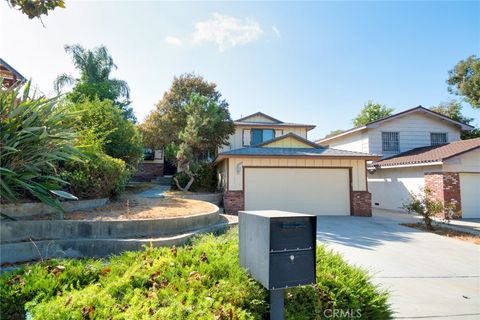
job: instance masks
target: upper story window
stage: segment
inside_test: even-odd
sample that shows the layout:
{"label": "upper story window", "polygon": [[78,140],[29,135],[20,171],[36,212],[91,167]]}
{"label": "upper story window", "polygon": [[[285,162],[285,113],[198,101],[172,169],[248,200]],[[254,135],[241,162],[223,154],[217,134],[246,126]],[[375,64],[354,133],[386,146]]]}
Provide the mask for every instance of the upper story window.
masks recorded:
{"label": "upper story window", "polygon": [[275,138],[275,130],[271,129],[251,129],[251,136],[250,145],[255,146],[253,145],[259,144],[265,141],[271,140],[271,139]]}
{"label": "upper story window", "polygon": [[382,132],[382,151],[385,152],[400,152],[399,143],[399,132]]}
{"label": "upper story window", "polygon": [[433,146],[437,145],[446,144],[447,142],[447,133],[430,133],[430,138],[432,147]]}

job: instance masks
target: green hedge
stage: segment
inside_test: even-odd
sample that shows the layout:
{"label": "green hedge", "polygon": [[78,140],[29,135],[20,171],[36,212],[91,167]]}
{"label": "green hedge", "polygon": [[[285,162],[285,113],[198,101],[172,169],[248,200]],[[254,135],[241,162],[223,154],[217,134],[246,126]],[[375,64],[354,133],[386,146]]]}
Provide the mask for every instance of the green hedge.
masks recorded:
{"label": "green hedge", "polygon": [[88,159],[83,162],[70,162],[65,164],[60,176],[69,183],[68,188],[71,193],[82,199],[110,197],[115,195],[124,190],[127,183],[131,175],[130,171],[123,160],[112,157],[102,153],[87,153]]}
{"label": "green hedge", "polygon": [[[264,319],[268,313],[267,292],[238,266],[238,237],[236,228],[221,236],[205,235],[198,237],[189,245],[179,248],[147,248],[139,252],[129,252],[103,260],[52,260],[26,266],[22,269],[9,273],[3,273],[0,279],[1,309],[0,319],[22,319],[25,308],[34,319],[234,319]],[[366,272],[348,265],[338,256],[319,245],[317,252],[317,286],[289,289],[286,294],[286,319],[331,319],[326,311],[332,309],[345,310],[358,309],[362,319],[388,319],[392,317],[387,301],[387,293],[378,289],[370,283]]]}

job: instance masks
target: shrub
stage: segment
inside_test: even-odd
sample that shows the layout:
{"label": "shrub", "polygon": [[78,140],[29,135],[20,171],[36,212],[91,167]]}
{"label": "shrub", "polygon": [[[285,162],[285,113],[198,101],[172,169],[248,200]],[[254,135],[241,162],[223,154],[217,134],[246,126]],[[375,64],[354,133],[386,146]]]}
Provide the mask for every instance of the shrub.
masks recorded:
{"label": "shrub", "polygon": [[131,170],[136,170],[140,162],[143,158],[143,149],[140,132],[133,123],[124,117],[122,111],[109,100],[105,100],[101,101],[98,98],[74,104],[72,103],[66,103],[77,113],[77,117],[71,122],[72,126],[79,132],[79,145],[89,149],[93,147],[101,150],[110,156],[121,159],[126,163]]}
{"label": "shrub", "polygon": [[18,89],[0,90],[0,119],[1,123],[0,138],[1,155],[0,160],[0,187],[1,201],[9,201],[14,202],[23,197],[33,197],[44,203],[62,210],[59,203],[54,194],[73,198],[69,194],[58,191],[66,182],[61,180],[56,169],[60,161],[79,161],[81,153],[72,146],[75,136],[67,122],[73,117],[64,107],[59,106],[56,99],[36,98],[29,98],[30,83],[27,83],[21,96]]}
{"label": "shrub", "polygon": [[413,193],[410,193],[410,201],[402,206],[409,212],[414,212],[422,216],[422,218],[427,229],[432,230],[433,228],[432,224],[433,218],[437,214],[443,212],[443,207],[442,202],[437,200],[432,197],[432,191],[426,187],[423,191],[417,194]]}
{"label": "shrub", "polygon": [[[195,176],[195,179],[191,186],[189,190],[195,192],[216,192],[218,184],[218,179],[215,167],[210,164],[203,164],[195,166],[192,170]],[[188,175],[182,172],[180,172],[173,175],[178,179],[180,186],[185,186],[191,178]],[[179,190],[175,182],[172,178],[172,189]]]}
{"label": "shrub", "polygon": [[[14,319],[16,315],[23,315],[24,305],[35,319],[78,319],[87,318],[138,319],[142,318],[167,319],[263,319],[268,313],[267,292],[238,265],[238,255],[237,228],[221,236],[204,235],[194,239],[192,243],[179,248],[156,248],[148,247],[138,252],[129,252],[103,260],[76,261],[72,260],[54,260],[27,266],[20,270],[2,274],[0,280],[1,304],[1,317]],[[363,319],[391,319],[391,312],[387,303],[387,294],[370,283],[366,272],[348,265],[338,256],[319,245],[317,252],[317,286],[291,289],[286,292],[286,319],[328,319],[328,313],[322,312],[327,308],[348,309],[359,309]]]}
{"label": "shrub", "polygon": [[131,175],[130,171],[123,160],[114,158],[102,153],[91,152],[86,154],[88,158],[82,163],[69,162],[65,164],[60,176],[65,180],[69,182],[69,191],[83,199],[108,197],[113,196],[123,191]]}

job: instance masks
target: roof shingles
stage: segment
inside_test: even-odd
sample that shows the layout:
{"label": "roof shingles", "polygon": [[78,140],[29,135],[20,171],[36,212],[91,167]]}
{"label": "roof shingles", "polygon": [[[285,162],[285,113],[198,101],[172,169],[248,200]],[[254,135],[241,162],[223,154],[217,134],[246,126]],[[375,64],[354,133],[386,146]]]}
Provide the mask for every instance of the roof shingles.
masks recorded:
{"label": "roof shingles", "polygon": [[480,148],[480,137],[475,139],[465,140],[458,141],[443,145],[422,147],[413,149],[373,163],[373,166],[380,167],[384,167],[404,165],[439,162],[474,149]]}
{"label": "roof shingles", "polygon": [[379,157],[374,155],[364,153],[320,147],[318,148],[279,148],[257,147],[246,147],[244,148],[236,149],[220,153],[219,156],[279,156],[319,156],[346,157],[350,156],[355,157],[364,157],[366,158]]}

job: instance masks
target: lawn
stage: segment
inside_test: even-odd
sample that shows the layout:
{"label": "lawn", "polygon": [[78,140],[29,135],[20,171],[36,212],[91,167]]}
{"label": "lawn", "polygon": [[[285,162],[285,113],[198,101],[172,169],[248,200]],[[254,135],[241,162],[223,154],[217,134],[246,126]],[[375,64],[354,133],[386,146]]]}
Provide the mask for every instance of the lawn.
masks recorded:
{"label": "lawn", "polygon": [[[234,228],[219,236],[210,234],[197,237],[190,244],[177,248],[146,248],[142,251],[130,252],[104,259],[73,260],[51,260],[24,266],[20,269],[2,274],[0,279],[1,319],[23,319],[26,312],[35,319],[227,319],[263,319],[268,312],[267,292],[238,266],[238,229]],[[338,255],[327,250],[321,244],[317,249],[317,282],[315,286],[290,289],[286,294],[286,319],[331,319],[332,310],[352,310],[363,319],[388,319],[392,317],[388,302],[388,294],[371,284],[369,276],[365,271],[349,265]]]}

